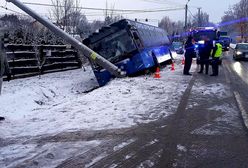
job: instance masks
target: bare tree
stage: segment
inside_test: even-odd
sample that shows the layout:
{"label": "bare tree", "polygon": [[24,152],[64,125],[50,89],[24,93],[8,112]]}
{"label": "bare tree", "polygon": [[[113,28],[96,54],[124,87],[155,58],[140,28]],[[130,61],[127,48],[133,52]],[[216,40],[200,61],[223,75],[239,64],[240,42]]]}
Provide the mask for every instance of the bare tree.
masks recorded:
{"label": "bare tree", "polygon": [[106,0],[106,9],[104,14],[105,18],[104,23],[105,26],[113,23],[122,19],[123,19],[123,16],[119,14],[117,14],[114,12],[115,6],[115,4],[112,4],[109,10],[108,8],[108,4]]}
{"label": "bare tree", "polygon": [[222,30],[225,30],[232,34],[240,35],[241,41],[243,41],[248,42],[248,0],[240,0],[240,2],[239,2],[230,8],[229,9],[229,10],[224,13],[226,14],[222,17],[222,21],[220,25]]}
{"label": "bare tree", "polygon": [[161,21],[159,23],[159,27],[164,29],[165,30],[166,30],[169,35],[173,35],[175,33],[174,28],[175,23],[167,16],[163,17]]}
{"label": "bare tree", "polygon": [[248,41],[248,0],[241,0],[238,4],[234,5],[233,11],[234,9],[234,14],[236,18],[239,22],[237,22],[237,26],[239,30],[241,37],[242,40],[244,41]]}
{"label": "bare tree", "polygon": [[88,21],[86,17],[86,16],[81,14],[79,18],[78,19],[78,23],[75,25],[77,25],[76,28],[77,35],[78,33],[82,39],[86,38],[91,32],[92,34],[92,30],[91,26],[92,27],[90,23]]}
{"label": "bare tree", "polygon": [[81,15],[80,2],[79,0],[52,0],[53,8],[51,11],[52,18],[53,17],[56,21],[57,25],[67,32],[72,33],[76,33],[76,27],[79,23]]}
{"label": "bare tree", "polygon": [[236,32],[237,28],[235,24],[233,24],[231,23],[235,20],[235,16],[233,10],[230,8],[228,11],[224,12],[224,16],[221,19],[221,24],[220,22],[219,26],[222,32],[223,31],[228,32],[228,34],[234,34],[232,33]]}
{"label": "bare tree", "polygon": [[56,21],[56,24],[59,26],[63,25],[61,23],[63,13],[62,12],[62,5],[60,1],[61,0],[51,0],[52,3],[54,7],[51,11],[51,14]]}
{"label": "bare tree", "polygon": [[209,16],[206,12],[202,12],[201,10],[201,12],[194,15],[193,16],[192,18],[191,16],[189,23],[189,27],[204,27],[212,25],[212,22],[211,24],[209,20]]}

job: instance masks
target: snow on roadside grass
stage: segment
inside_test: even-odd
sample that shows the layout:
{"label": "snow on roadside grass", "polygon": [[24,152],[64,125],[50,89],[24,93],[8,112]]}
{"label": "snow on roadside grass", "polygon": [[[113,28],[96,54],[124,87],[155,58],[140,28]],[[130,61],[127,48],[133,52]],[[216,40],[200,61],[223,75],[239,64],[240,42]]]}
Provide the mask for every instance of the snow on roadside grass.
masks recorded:
{"label": "snow on roadside grass", "polygon": [[4,84],[3,94],[0,98],[1,115],[6,116],[6,121],[0,123],[1,127],[0,132],[2,138],[28,136],[33,136],[47,134],[54,134],[66,131],[74,131],[84,129],[95,130],[121,128],[130,127],[139,123],[145,123],[159,119],[161,117],[165,117],[173,113],[176,109],[181,96],[185,90],[191,77],[182,75],[182,65],[176,65],[176,71],[171,71],[168,67],[162,70],[161,75],[162,79],[155,79],[150,75],[131,78],[115,79],[105,86],[86,94],[82,93],[96,86],[93,73],[89,70],[85,72],[82,70],[76,70],[45,75],[40,78],[36,77],[16,80]]}
{"label": "snow on roadside grass", "polygon": [[1,108],[0,115],[4,115],[8,119],[19,121],[19,120],[24,118],[29,115],[34,115],[34,111],[46,107],[50,108],[51,107],[69,100],[72,95],[76,97],[78,92],[82,92],[93,87],[97,86],[94,75],[91,70],[84,72],[80,69],[81,70],[76,70],[43,75],[44,76],[38,77],[34,77],[22,79],[14,80],[7,82],[3,83],[3,94],[0,98],[0,106]]}

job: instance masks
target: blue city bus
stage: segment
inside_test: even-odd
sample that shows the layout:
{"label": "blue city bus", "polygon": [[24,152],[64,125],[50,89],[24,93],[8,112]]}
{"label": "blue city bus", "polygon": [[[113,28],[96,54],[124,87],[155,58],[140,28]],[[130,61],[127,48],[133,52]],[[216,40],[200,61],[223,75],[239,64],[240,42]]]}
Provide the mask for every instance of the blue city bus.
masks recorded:
{"label": "blue city bus", "polygon": [[[167,35],[166,31],[160,28],[146,24],[126,19],[124,19],[102,28],[99,31],[94,33],[84,40],[83,41],[84,44],[93,50],[98,53],[109,61],[119,67],[127,76],[131,76],[147,69],[158,66],[160,64],[162,64],[172,59],[171,54],[169,47],[170,43],[171,43]],[[112,77],[108,71],[97,65],[91,61],[94,73],[100,86],[105,85]]]}

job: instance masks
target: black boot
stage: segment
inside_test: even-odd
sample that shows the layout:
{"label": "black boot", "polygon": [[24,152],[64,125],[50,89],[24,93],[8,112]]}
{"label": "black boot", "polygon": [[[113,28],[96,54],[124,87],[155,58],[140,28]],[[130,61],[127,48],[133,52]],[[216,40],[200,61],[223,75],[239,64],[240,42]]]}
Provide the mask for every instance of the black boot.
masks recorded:
{"label": "black boot", "polygon": [[6,119],[4,117],[0,117],[0,121],[2,121]]}

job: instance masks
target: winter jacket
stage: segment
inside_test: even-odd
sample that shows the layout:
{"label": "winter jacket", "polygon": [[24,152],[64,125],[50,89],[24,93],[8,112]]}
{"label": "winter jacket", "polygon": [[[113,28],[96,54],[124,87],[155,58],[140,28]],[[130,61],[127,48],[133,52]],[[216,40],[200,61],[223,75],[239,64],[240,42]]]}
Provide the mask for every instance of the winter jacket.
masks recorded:
{"label": "winter jacket", "polygon": [[211,52],[213,48],[213,41],[205,41],[205,44],[203,46],[199,47],[199,51],[200,59],[203,60],[208,60],[211,55]]}
{"label": "winter jacket", "polygon": [[2,78],[4,74],[10,74],[9,64],[8,66],[8,64],[6,55],[2,49],[0,47],[0,78]]}
{"label": "winter jacket", "polygon": [[5,73],[6,75],[10,74],[9,64],[8,63],[6,54],[4,50],[4,41],[3,43],[4,34],[7,30],[7,28],[0,28],[0,78],[2,78]]}
{"label": "winter jacket", "polygon": [[185,58],[187,57],[192,58],[194,58],[196,53],[195,52],[195,48],[193,43],[191,42],[187,42],[185,45],[185,51],[186,49]]}

